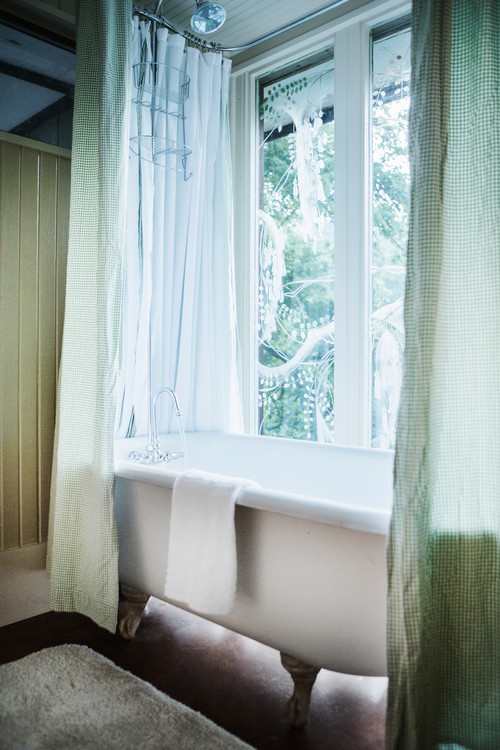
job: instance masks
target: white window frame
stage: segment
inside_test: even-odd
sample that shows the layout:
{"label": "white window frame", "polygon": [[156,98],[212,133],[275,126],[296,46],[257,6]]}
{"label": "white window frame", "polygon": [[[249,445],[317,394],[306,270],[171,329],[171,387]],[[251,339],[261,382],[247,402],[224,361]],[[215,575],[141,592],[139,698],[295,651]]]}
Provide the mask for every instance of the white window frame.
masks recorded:
{"label": "white window frame", "polygon": [[371,436],[371,360],[369,330],[371,307],[370,260],[371,249],[370,92],[370,32],[373,27],[407,14],[412,6],[405,0],[373,0],[357,10],[347,11],[334,21],[233,68],[229,107],[233,166],[236,303],[241,357],[241,388],[246,432],[257,435],[257,399],[256,282],[256,174],[258,139],[258,79],[296,60],[311,56],[333,45],[334,51],[335,167],[335,408],[335,443],[369,447]]}

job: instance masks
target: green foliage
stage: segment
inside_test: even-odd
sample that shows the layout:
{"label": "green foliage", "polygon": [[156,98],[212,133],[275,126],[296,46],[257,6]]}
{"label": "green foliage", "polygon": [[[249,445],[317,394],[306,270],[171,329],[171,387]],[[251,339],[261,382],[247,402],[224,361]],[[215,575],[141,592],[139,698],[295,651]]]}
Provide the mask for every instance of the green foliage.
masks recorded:
{"label": "green foliage", "polygon": [[[283,101],[289,107],[296,105],[296,97],[304,88],[307,84],[307,79],[305,75],[297,79],[292,79],[287,82],[278,82],[269,86],[266,90],[266,94],[262,102],[260,110],[261,118],[279,125],[283,115]],[[277,106],[279,102],[282,106]]]}
{"label": "green foliage", "polygon": [[[282,280],[283,298],[276,308],[276,328],[268,340],[260,342],[259,359],[264,368],[282,368],[303,346],[312,330],[323,329],[326,333],[308,351],[302,362],[284,375],[266,375],[259,384],[260,430],[262,434],[315,440],[319,438],[316,416],[319,411],[333,434],[333,391],[334,379],[332,322],[334,317],[334,255],[333,236],[335,196],[334,183],[334,122],[321,125],[322,140],[316,143],[316,154],[324,196],[315,206],[317,219],[313,236],[306,233],[298,179],[298,159],[295,133],[266,141],[263,150],[261,207],[284,232],[286,272]],[[373,309],[377,310],[402,298],[404,291],[409,192],[407,149],[407,102],[398,105],[393,102],[381,104],[374,114],[373,139],[373,184],[372,287]],[[276,83],[268,89],[260,111],[268,123],[278,114],[279,97],[296,95],[308,81],[298,78],[291,89]],[[384,329],[384,323],[372,332],[375,344]]]}
{"label": "green foliage", "polygon": [[397,267],[403,271],[406,264],[406,247],[408,231],[409,191],[409,183],[407,149],[407,109],[399,109],[395,118],[393,105],[385,104],[378,108],[378,116],[374,117],[373,130],[373,149],[374,153],[373,170],[373,234],[372,261],[374,268],[394,267],[392,272],[375,274],[373,281],[373,308],[378,309],[404,295],[404,273],[397,272]]}
{"label": "green foliage", "polygon": [[[260,361],[267,367],[275,367],[292,358],[303,344],[310,330],[324,325],[334,319],[333,281],[333,219],[334,177],[333,122],[322,126],[328,133],[327,143],[323,153],[323,165],[321,176],[325,198],[319,205],[319,216],[326,229],[313,239],[303,235],[303,219],[297,187],[297,168],[294,134],[267,142],[264,151],[263,175],[263,206],[285,233],[286,274],[283,279],[284,298],[277,311],[278,325],[270,340],[260,349]],[[320,387],[314,372],[331,347],[331,343],[320,341],[309,354],[308,358],[287,378],[279,378],[261,386],[261,430],[263,434],[308,439],[317,439],[315,421],[311,417],[311,393]],[[333,366],[327,375],[333,387]]]}
{"label": "green foliage", "polygon": [[[409,182],[407,148],[407,98],[377,105],[373,119],[373,189],[372,310],[384,312],[383,320],[374,320],[372,331],[372,371],[374,375],[372,401],[372,444],[384,447],[394,447],[393,427],[396,407],[394,383],[397,376],[397,361],[391,363],[391,387],[385,389],[381,386],[375,387],[375,379],[383,374],[377,370],[378,347],[382,337],[390,335],[391,344],[402,360],[404,341],[404,333],[402,329],[402,302],[404,294],[409,203]],[[386,350],[386,356],[394,357],[394,353]]]}

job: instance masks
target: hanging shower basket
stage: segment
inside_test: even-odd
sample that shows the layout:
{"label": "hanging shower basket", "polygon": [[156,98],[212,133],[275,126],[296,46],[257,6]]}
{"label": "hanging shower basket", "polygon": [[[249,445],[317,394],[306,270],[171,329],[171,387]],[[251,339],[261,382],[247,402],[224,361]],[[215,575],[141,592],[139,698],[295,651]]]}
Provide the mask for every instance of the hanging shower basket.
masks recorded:
{"label": "hanging shower basket", "polygon": [[176,117],[184,118],[184,103],[188,99],[190,79],[182,70],[168,64],[152,62],[142,62],[133,66],[133,79],[137,92],[132,101],[140,106],[148,108],[155,112],[161,112]]}
{"label": "hanging shower basket", "polygon": [[[133,75],[136,92],[131,101],[137,105],[138,135],[130,137],[130,150],[140,158],[174,171],[183,172],[185,181],[192,175],[187,173],[187,156],[193,152],[185,143],[184,105],[189,95],[189,77],[180,69],[165,63],[142,62],[133,66]],[[164,116],[176,118],[178,123],[176,139],[166,137],[165,133],[172,135],[171,129],[164,120]],[[146,118],[141,114],[146,108],[151,114]]]}
{"label": "hanging shower basket", "polygon": [[130,150],[140,158],[166,168],[184,173],[186,180],[190,175],[186,177],[186,158],[193,151],[189,148],[165,137],[143,134],[130,138]]}

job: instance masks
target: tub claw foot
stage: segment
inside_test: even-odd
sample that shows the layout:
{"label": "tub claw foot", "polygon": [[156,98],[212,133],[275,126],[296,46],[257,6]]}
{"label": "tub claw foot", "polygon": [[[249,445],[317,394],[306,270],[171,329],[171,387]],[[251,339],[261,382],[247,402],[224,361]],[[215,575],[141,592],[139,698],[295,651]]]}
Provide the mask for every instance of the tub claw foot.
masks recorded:
{"label": "tub claw foot", "polygon": [[283,666],[290,674],[294,683],[294,690],[291,698],[289,699],[287,707],[287,713],[294,727],[302,727],[307,724],[309,716],[309,711],[312,688],[320,669],[310,665],[294,657],[281,653],[281,661]]}
{"label": "tub claw foot", "polygon": [[149,595],[144,594],[128,586],[121,584],[121,591],[123,599],[120,603],[120,609],[118,627],[118,631],[121,637],[126,640],[132,640],[135,636],[138,627],[140,623],[143,612],[149,599]]}

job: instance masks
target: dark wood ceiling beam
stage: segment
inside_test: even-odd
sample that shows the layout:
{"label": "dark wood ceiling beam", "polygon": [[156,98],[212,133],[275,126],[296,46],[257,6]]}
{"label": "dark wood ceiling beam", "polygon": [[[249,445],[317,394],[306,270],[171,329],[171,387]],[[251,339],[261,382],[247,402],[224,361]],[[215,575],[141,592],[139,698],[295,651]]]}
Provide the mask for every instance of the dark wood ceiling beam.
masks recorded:
{"label": "dark wood ceiling beam", "polygon": [[51,90],[60,92],[73,99],[74,86],[73,85],[46,75],[17,66],[0,60],[0,72],[11,77],[23,80],[28,82],[45,88]]}

